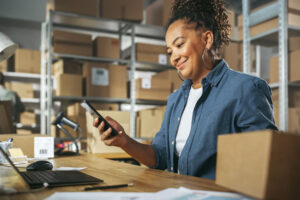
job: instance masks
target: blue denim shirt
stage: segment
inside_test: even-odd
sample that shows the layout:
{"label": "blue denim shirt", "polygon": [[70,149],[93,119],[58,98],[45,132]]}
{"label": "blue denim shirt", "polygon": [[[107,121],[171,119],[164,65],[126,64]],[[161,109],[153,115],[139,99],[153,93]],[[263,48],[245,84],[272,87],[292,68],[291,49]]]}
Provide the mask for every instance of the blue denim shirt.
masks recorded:
{"label": "blue denim shirt", "polygon": [[[216,165],[217,141],[218,135],[232,133],[244,132],[265,129],[272,129],[277,130],[274,120],[271,96],[271,90],[265,81],[259,78],[235,71],[231,70],[225,61],[221,60],[217,66],[202,80],[203,94],[196,104],[193,113],[191,130],[189,136],[178,160],[178,173],[212,179],[215,179]],[[173,93],[169,96],[163,122],[160,130],[156,135],[153,141],[152,146],[156,155],[156,169],[168,169],[168,171],[174,172],[174,166],[175,144],[177,131],[183,111],[185,107],[192,84],[192,80],[185,80],[177,91]]]}

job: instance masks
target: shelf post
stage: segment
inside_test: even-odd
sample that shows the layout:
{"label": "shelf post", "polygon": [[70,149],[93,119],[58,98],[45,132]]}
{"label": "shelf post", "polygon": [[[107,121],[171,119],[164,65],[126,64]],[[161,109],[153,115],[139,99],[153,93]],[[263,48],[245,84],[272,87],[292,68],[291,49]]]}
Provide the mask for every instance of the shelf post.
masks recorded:
{"label": "shelf post", "polygon": [[243,13],[243,72],[250,74],[250,40],[249,29],[250,25],[249,14],[249,0],[244,0],[242,1]]}
{"label": "shelf post", "polygon": [[288,67],[287,40],[288,36],[287,25],[287,5],[286,0],[279,0],[279,36],[278,40],[279,44],[279,129],[285,131],[289,130],[288,129],[288,71],[287,73]]}
{"label": "shelf post", "polygon": [[130,72],[130,83],[131,81],[130,88],[130,105],[131,103],[130,109],[131,113],[130,114],[130,136],[133,138],[137,137],[136,136],[135,128],[136,124],[135,117],[135,112],[136,96],[136,84],[135,79],[136,61],[136,55],[135,36],[135,27],[132,23],[131,30],[131,53]]}

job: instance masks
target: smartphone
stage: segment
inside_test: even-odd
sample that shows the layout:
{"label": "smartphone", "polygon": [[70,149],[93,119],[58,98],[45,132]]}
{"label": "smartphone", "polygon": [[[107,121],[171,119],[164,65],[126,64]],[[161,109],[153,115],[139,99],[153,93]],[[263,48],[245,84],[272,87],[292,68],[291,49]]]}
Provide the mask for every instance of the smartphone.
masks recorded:
{"label": "smartphone", "polygon": [[105,119],[102,115],[98,113],[94,107],[86,100],[84,100],[81,104],[82,107],[95,118],[100,118],[100,122],[104,121],[104,130],[108,130],[106,129],[111,128],[112,130],[111,135],[110,133],[110,137],[114,137],[114,136],[118,135],[118,133]]}

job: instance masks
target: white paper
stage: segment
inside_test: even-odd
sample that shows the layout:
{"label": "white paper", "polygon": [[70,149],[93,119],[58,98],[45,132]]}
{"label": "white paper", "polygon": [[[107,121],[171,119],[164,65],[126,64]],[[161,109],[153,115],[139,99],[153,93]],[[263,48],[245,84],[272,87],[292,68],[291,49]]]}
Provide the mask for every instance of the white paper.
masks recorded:
{"label": "white paper", "polygon": [[109,84],[109,73],[107,69],[101,68],[92,68],[92,85],[104,86],[108,86]]}
{"label": "white paper", "polygon": [[56,199],[63,200],[112,200],[137,200],[145,198],[151,198],[151,195],[153,195],[153,193],[147,193],[121,192],[57,192],[44,200],[58,200]]}
{"label": "white paper", "polygon": [[142,88],[147,89],[151,89],[151,78],[142,78]]}
{"label": "white paper", "polygon": [[34,157],[37,158],[54,158],[54,138],[52,137],[34,137]]}
{"label": "white paper", "polygon": [[58,167],[60,168],[55,168],[52,170],[59,171],[70,171],[71,170],[78,171],[88,168],[86,167]]}
{"label": "white paper", "polygon": [[159,54],[158,60],[159,58],[158,63],[161,64],[167,64],[167,55],[165,54]]}

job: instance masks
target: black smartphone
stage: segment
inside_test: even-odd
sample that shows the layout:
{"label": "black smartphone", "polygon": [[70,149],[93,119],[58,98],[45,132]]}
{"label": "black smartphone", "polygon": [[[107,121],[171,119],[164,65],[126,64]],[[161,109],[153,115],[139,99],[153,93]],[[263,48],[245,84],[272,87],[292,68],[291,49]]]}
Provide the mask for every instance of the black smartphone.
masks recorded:
{"label": "black smartphone", "polygon": [[82,107],[95,118],[97,117],[100,118],[100,122],[104,121],[104,130],[108,130],[106,129],[111,128],[112,130],[111,135],[110,133],[110,137],[114,137],[114,136],[118,135],[118,133],[105,119],[102,115],[98,113],[94,107],[86,100],[84,100],[81,104]]}

